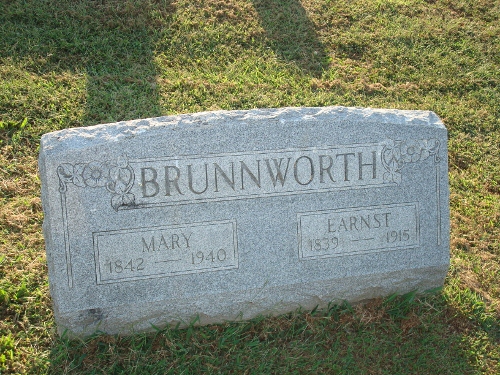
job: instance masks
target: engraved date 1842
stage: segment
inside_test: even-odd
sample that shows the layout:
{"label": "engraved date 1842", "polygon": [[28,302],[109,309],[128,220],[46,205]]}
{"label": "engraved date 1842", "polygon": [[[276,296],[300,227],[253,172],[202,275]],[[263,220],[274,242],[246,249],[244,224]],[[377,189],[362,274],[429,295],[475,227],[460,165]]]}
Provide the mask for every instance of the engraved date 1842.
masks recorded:
{"label": "engraved date 1842", "polygon": [[121,260],[123,259],[113,260],[107,259],[105,264],[105,270],[110,273],[116,273],[131,272],[140,271],[144,270],[144,258],[137,258],[135,259],[131,259]]}

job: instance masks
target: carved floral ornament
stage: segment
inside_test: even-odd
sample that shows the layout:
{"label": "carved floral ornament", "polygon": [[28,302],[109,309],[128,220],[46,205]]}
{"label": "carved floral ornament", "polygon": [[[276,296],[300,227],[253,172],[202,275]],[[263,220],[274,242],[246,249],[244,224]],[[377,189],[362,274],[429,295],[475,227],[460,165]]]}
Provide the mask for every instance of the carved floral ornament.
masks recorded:
{"label": "carved floral ornament", "polygon": [[381,155],[382,164],[386,172],[384,173],[383,178],[384,182],[391,182],[400,184],[402,179],[401,171],[405,164],[414,163],[425,160],[430,156],[434,156],[434,162],[437,164],[440,160],[438,153],[440,145],[439,141],[435,139],[430,139],[428,140],[414,140],[398,141],[390,140],[384,144]]}
{"label": "carved floral ornament", "polygon": [[103,162],[97,161],[86,163],[69,164],[65,163],[60,165],[57,169],[57,173],[59,177],[60,183],[59,191],[64,194],[67,190],[67,184],[72,183],[77,186],[82,187],[89,187],[93,188],[104,187],[112,194],[111,205],[115,210],[122,206],[135,206],[135,196],[130,191],[134,183],[135,176],[133,169],[129,166],[127,157],[123,154],[115,163],[107,161]]}

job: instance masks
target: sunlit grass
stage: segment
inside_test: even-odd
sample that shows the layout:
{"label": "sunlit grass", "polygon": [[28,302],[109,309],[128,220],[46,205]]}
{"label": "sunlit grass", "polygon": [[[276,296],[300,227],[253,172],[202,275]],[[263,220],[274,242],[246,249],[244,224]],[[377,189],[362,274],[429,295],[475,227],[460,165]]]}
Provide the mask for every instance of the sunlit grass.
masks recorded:
{"label": "sunlit grass", "polygon": [[[39,1],[9,0],[0,2],[0,373],[158,374],[163,373],[295,373],[397,374],[434,373],[447,374],[500,373],[500,42],[500,2],[487,0],[380,1],[286,0],[155,0]],[[291,313],[285,316],[182,330],[171,329],[127,338],[98,336],[81,342],[56,337],[48,286],[41,226],[42,218],[36,162],[40,135],[53,130],[131,119],[218,109],[333,105],[434,110],[443,120],[450,133],[449,148],[452,262],[444,290],[431,295],[392,297],[355,306],[343,305],[320,311]]]}

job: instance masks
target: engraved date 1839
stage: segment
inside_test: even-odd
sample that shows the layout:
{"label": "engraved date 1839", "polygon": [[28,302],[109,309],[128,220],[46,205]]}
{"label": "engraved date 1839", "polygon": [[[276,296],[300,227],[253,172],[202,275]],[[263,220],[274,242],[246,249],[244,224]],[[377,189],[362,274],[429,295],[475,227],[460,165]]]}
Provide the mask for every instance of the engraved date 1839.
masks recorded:
{"label": "engraved date 1839", "polygon": [[334,249],[338,246],[339,242],[339,241],[338,237],[322,237],[324,238],[319,238],[309,239],[307,242],[307,247],[312,251],[325,251]]}

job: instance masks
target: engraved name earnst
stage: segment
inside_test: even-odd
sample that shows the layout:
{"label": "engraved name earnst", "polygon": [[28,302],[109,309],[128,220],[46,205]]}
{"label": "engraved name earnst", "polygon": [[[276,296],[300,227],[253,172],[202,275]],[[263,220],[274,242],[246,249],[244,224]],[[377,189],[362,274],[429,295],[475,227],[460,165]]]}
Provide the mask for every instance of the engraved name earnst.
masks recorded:
{"label": "engraved name earnst", "polygon": [[402,180],[402,170],[406,164],[422,161],[433,155],[438,164],[439,143],[435,138],[426,140],[389,140],[378,144],[351,145],[319,148],[282,150],[199,156],[189,156],[172,159],[155,159],[131,160],[123,156],[114,161],[93,161],[86,163],[62,164],[56,169],[59,177],[61,194],[67,193],[67,184],[71,183],[79,187],[104,188],[112,194],[111,205],[115,210],[126,208],[138,208],[153,205],[167,205],[181,202],[192,203],[201,201],[251,198],[269,195],[292,194],[311,191],[327,191],[335,189],[358,188],[389,184],[399,184]]}
{"label": "engraved name earnst", "polygon": [[384,250],[407,248],[418,246],[419,241],[418,210],[418,203],[414,202],[398,204],[339,209],[298,214],[299,256],[302,260],[326,257],[378,252]]}

